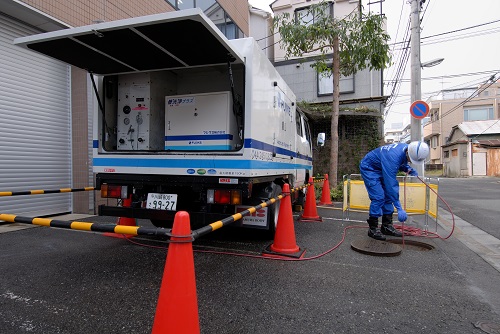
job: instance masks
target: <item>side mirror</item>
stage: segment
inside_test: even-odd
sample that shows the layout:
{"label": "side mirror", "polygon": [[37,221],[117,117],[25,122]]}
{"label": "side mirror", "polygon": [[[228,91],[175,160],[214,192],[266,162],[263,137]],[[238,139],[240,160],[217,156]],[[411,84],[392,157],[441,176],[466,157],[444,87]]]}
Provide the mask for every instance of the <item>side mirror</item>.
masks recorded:
{"label": "side mirror", "polygon": [[319,133],[317,139],[317,145],[322,147],[323,145],[324,147],[325,141],[325,133]]}

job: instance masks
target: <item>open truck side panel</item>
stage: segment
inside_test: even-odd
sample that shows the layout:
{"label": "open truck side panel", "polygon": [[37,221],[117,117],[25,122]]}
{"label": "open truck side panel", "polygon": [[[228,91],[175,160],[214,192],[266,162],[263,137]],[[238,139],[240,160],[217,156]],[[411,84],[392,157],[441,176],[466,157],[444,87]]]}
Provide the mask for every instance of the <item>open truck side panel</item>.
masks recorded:
{"label": "open truck side panel", "polygon": [[[278,195],[284,182],[294,186],[305,183],[312,174],[312,146],[307,119],[297,109],[295,96],[252,38],[227,40],[210,20],[198,9],[188,10],[110,22],[16,39],[15,43],[88,70],[95,87],[96,108],[94,112],[93,167],[96,177],[96,187],[104,198],[117,198],[116,205],[100,205],[98,214],[151,219],[156,226],[168,226],[177,210],[189,211],[193,225],[206,225]],[[235,224],[274,231],[278,210],[276,206],[265,208]],[[130,208],[119,204],[126,197],[131,203]]]}

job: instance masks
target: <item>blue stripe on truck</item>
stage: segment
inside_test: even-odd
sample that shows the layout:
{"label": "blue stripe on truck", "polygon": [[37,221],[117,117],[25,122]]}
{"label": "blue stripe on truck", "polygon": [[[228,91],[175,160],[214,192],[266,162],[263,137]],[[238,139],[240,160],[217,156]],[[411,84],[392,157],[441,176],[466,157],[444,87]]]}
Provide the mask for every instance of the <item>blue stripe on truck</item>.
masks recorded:
{"label": "blue stripe on truck", "polygon": [[310,169],[313,167],[308,165],[288,163],[263,161],[245,160],[221,160],[211,159],[207,160],[201,159],[159,159],[137,158],[94,158],[93,161],[94,166],[117,167],[131,167],[168,168],[211,168],[215,169],[219,168],[247,170],[248,169],[288,169],[292,168],[301,169]]}

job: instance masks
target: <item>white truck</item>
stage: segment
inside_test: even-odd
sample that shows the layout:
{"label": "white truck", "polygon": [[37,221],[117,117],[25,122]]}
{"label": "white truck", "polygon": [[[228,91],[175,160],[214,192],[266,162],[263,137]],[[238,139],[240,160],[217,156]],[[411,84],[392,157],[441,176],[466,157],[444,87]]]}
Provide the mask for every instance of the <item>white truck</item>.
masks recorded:
{"label": "white truck", "polygon": [[[206,225],[279,195],[285,182],[294,187],[306,183],[312,174],[312,143],[307,118],[297,109],[296,97],[252,38],[228,40],[200,9],[185,10],[103,23],[18,38],[15,43],[86,70],[90,73],[98,106],[94,112],[93,169],[96,175],[96,188],[101,190],[101,197],[124,199],[130,205],[99,205],[99,215],[150,219],[156,227],[165,227],[172,222],[175,212],[181,210],[189,212],[192,226]],[[278,210],[274,204],[234,224],[242,226],[264,229],[274,233]],[[300,201],[303,197],[302,192],[295,192],[291,199]]]}

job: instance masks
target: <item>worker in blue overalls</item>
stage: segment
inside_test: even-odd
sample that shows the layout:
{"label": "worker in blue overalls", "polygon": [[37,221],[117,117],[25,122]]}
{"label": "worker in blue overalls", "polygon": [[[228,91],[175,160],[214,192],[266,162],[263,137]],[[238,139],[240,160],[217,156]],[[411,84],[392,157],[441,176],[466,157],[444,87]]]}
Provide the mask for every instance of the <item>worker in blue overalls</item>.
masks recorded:
{"label": "worker in blue overalls", "polygon": [[[425,142],[415,141],[409,144],[403,143],[396,143],[383,146],[373,150],[366,154],[360,164],[360,171],[371,202],[369,210],[369,217],[367,221],[369,225],[368,236],[377,240],[385,240],[385,235],[401,237],[402,233],[394,228],[392,221],[395,206],[398,212],[398,220],[402,222],[406,221],[407,215],[400,202],[399,197],[399,184],[397,180],[397,175],[398,171],[402,171],[412,176],[418,176],[417,170],[412,169],[408,163],[415,165],[422,165],[429,154],[429,147]],[[378,225],[378,218],[382,215],[382,224],[380,229]]]}

